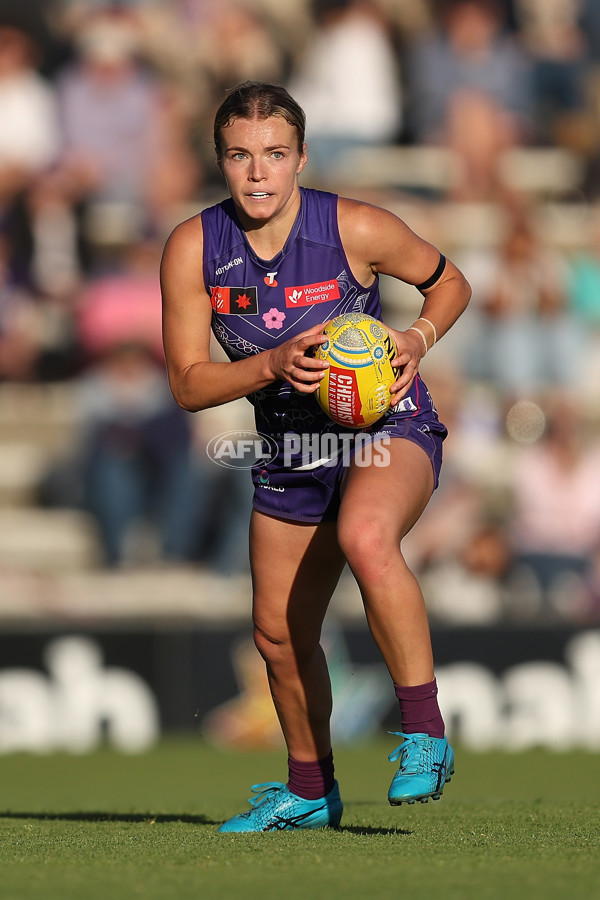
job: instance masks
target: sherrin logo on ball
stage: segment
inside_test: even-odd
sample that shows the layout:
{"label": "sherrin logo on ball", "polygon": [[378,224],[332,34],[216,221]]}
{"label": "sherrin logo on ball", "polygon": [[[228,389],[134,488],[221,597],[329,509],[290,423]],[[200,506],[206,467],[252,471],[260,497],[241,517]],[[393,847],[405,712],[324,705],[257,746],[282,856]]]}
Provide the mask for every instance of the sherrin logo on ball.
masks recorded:
{"label": "sherrin logo on ball", "polygon": [[391,399],[390,388],[396,379],[396,373],[390,362],[396,356],[396,348],[388,331],[382,323],[372,317],[362,313],[349,313],[335,318],[325,325],[323,332],[328,338],[327,342],[315,348],[314,357],[330,363],[315,395],[323,411],[336,423],[352,428],[363,428],[376,422],[389,410]]}

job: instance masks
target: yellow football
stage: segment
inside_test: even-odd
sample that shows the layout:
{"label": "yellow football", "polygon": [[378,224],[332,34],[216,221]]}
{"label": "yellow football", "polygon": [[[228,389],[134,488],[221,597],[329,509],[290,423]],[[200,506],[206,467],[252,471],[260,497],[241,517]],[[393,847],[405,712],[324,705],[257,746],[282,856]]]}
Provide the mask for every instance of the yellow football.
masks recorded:
{"label": "yellow football", "polygon": [[323,331],[329,340],[315,349],[315,358],[327,361],[329,365],[315,395],[320,406],[331,419],[340,425],[359,429],[377,422],[389,409],[391,399],[390,388],[396,379],[396,373],[390,362],[396,355],[395,345],[387,329],[381,322],[370,316],[362,313],[347,313],[328,322]]}

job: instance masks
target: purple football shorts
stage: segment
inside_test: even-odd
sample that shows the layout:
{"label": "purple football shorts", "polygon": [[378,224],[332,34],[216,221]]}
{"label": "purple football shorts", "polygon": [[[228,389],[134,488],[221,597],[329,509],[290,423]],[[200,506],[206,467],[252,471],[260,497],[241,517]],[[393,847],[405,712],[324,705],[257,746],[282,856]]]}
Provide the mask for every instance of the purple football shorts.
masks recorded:
{"label": "purple football shorts", "polygon": [[275,441],[278,445],[278,453],[269,461],[263,461],[252,469],[254,492],[253,506],[257,511],[273,516],[298,522],[311,523],[334,520],[337,516],[341,499],[340,490],[344,474],[351,461],[356,465],[385,465],[386,450],[391,440],[406,439],[419,445],[430,459],[434,476],[434,488],[438,487],[442,458],[442,444],[447,435],[447,428],[431,413],[412,417],[389,415],[384,420],[361,432],[285,436]]}

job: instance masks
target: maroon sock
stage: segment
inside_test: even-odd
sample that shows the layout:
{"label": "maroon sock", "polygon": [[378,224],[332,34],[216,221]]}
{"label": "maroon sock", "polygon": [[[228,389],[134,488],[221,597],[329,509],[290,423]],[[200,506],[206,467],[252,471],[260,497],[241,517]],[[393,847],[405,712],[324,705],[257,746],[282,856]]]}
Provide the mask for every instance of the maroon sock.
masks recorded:
{"label": "maroon sock", "polygon": [[334,786],[334,767],[332,750],[326,758],[320,760],[305,762],[288,757],[289,780],[287,784],[288,790],[297,796],[310,800],[317,800],[327,795]]}
{"label": "maroon sock", "polygon": [[399,701],[402,727],[402,731],[407,734],[424,733],[437,738],[443,738],[445,730],[444,724],[438,704],[437,697],[438,690],[435,678],[432,682],[416,686],[401,686],[394,684],[395,692]]}

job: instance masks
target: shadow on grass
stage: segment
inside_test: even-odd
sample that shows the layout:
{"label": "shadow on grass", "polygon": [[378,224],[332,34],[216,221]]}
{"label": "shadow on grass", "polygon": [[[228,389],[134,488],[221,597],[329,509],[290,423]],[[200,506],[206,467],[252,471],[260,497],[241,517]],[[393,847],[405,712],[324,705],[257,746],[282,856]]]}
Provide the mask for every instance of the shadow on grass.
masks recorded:
{"label": "shadow on grass", "polygon": [[30,812],[0,811],[0,818],[13,819],[58,820],[67,821],[94,822],[126,822],[131,823],[140,822],[152,824],[160,822],[179,822],[188,824],[207,825],[220,825],[221,823],[202,815],[176,814],[160,814],[156,815],[149,813],[113,813],[97,811],[81,812]]}
{"label": "shadow on grass", "polygon": [[337,827],[336,831],[345,832],[357,835],[389,835],[410,836],[415,832],[404,829],[392,827],[355,826],[342,826]]}
{"label": "shadow on grass", "polygon": [[[0,811],[0,819],[33,819],[41,821],[107,822],[144,823],[148,824],[177,822],[187,824],[216,826],[221,824],[221,821],[216,821],[202,815],[176,814],[126,813],[112,813],[99,811],[79,812],[34,812]],[[357,835],[388,835],[411,836],[413,832],[405,829],[390,827],[358,826],[343,825],[334,830]]]}

